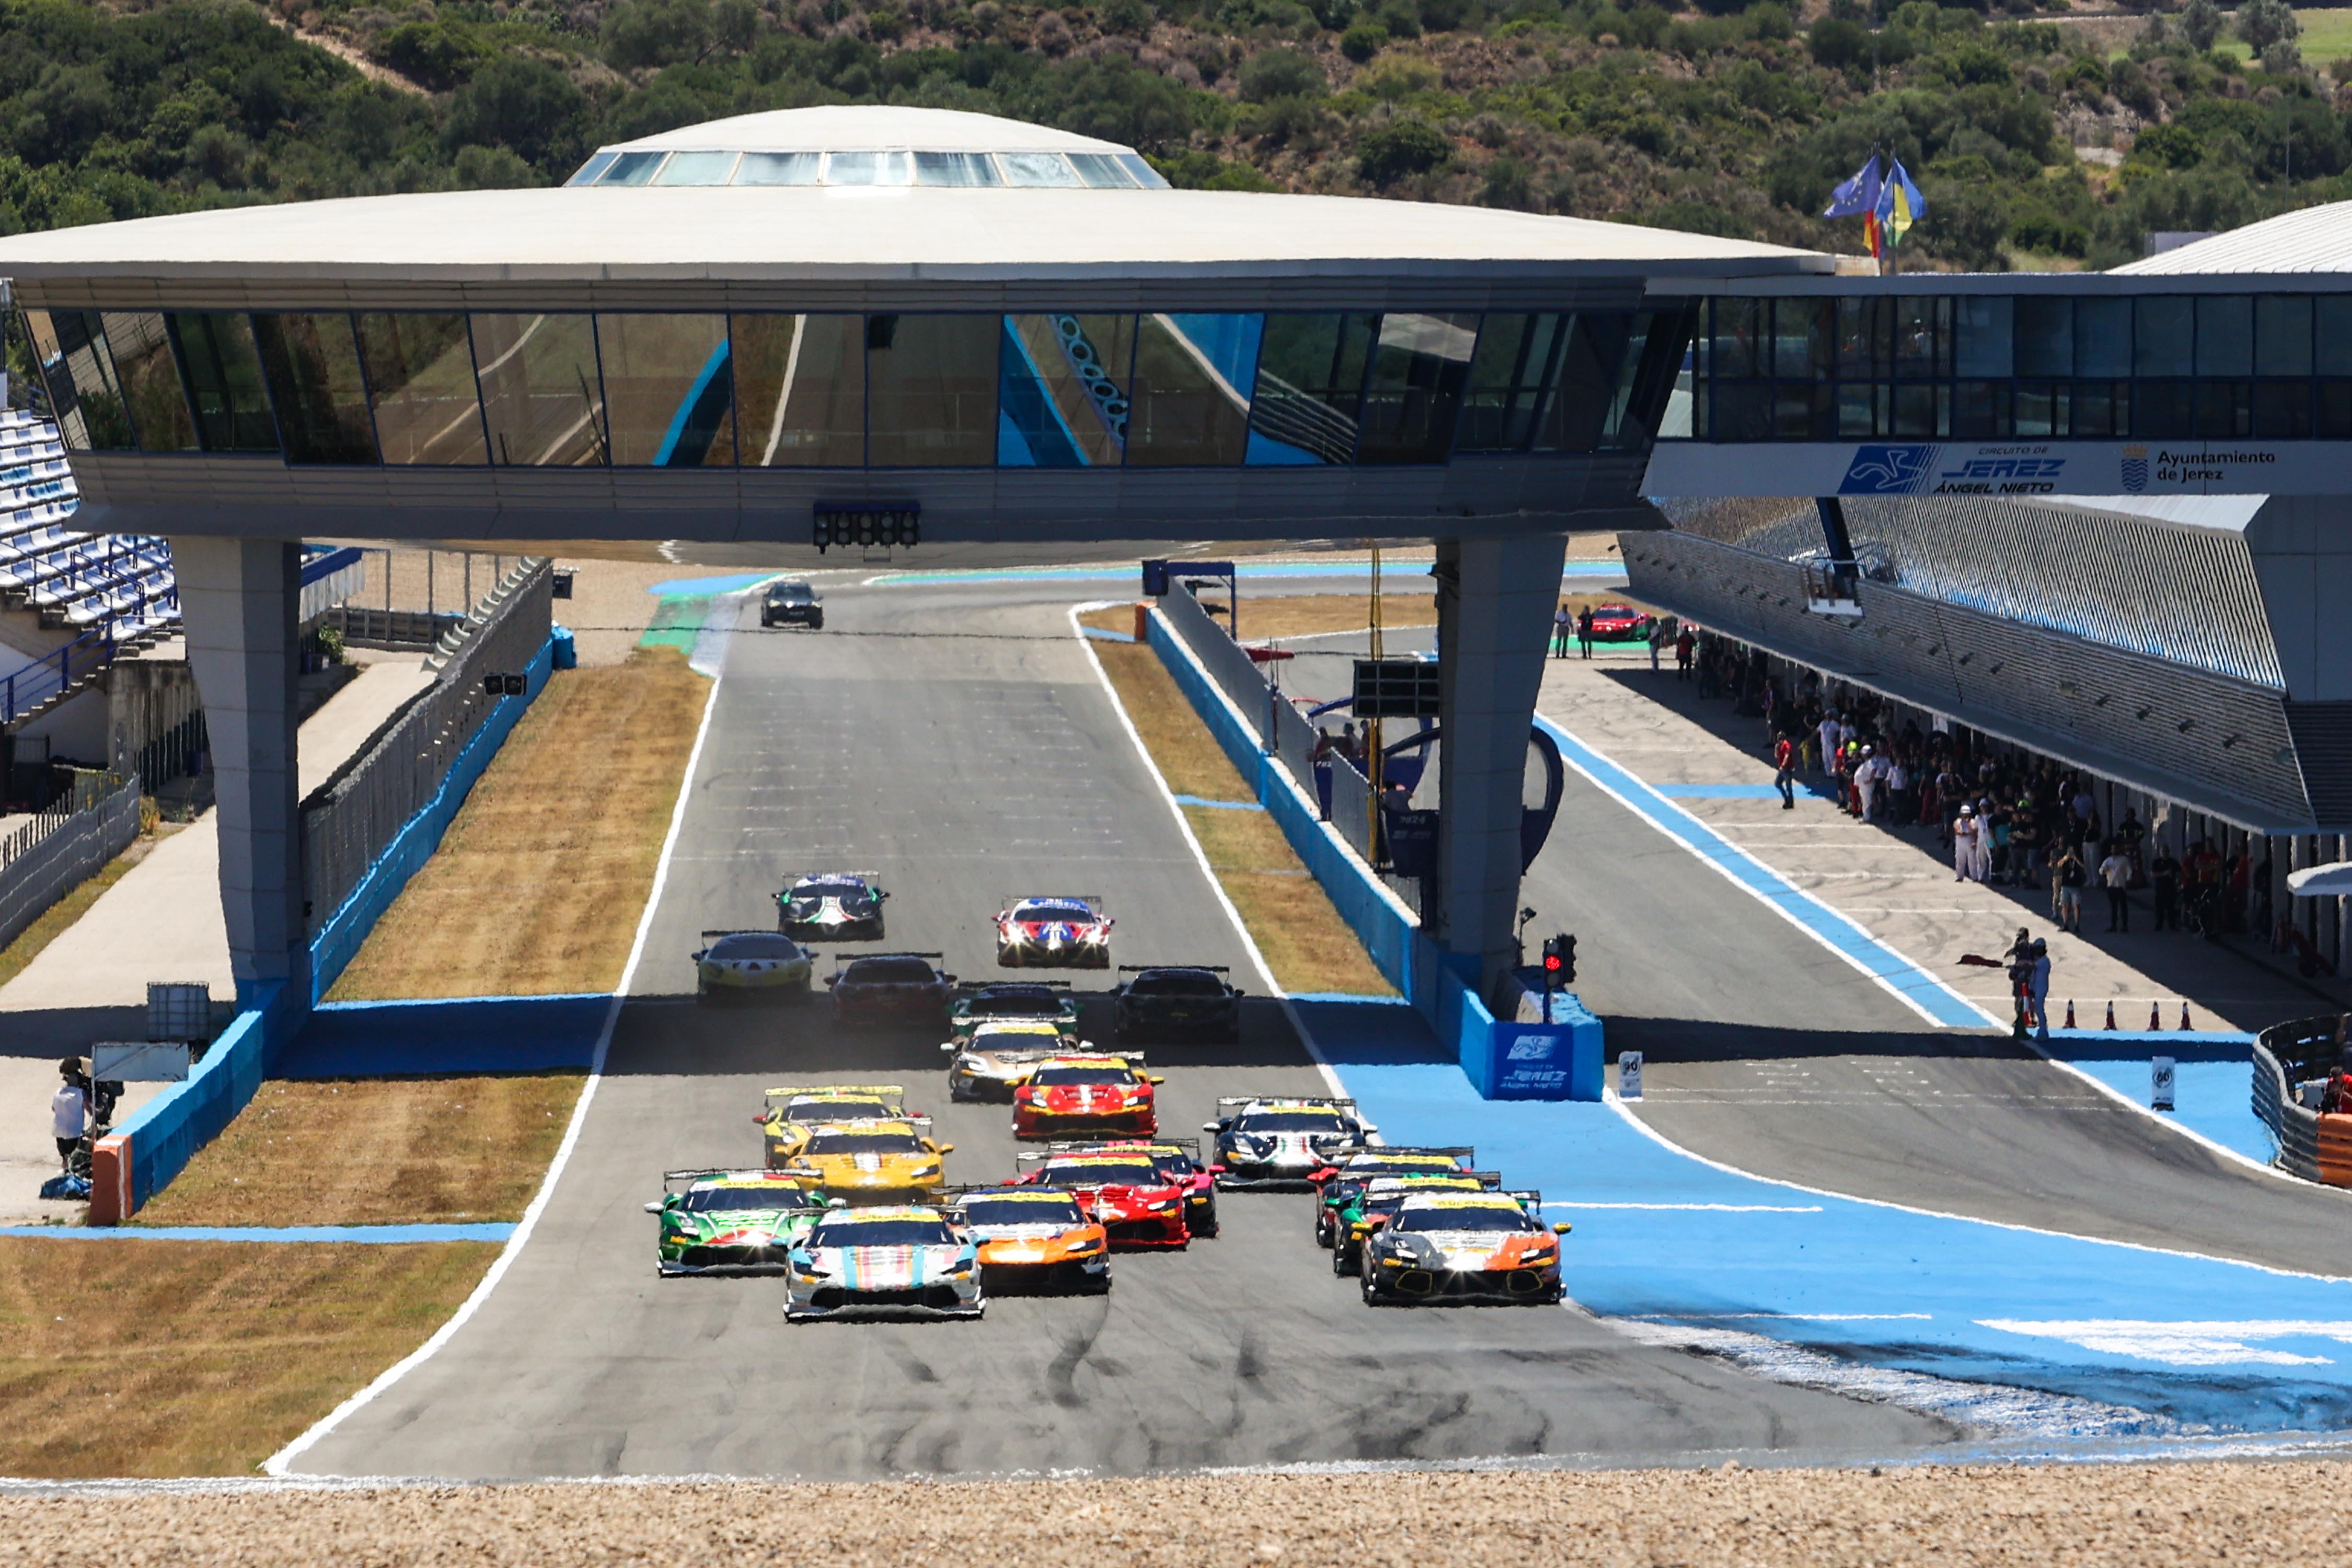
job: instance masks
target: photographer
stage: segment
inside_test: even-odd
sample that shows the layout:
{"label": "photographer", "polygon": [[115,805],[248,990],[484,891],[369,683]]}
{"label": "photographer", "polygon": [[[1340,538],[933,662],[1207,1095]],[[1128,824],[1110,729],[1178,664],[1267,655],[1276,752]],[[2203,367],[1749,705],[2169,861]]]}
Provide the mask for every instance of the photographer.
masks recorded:
{"label": "photographer", "polygon": [[88,1129],[89,1102],[89,1080],[79,1058],[70,1058],[60,1060],[59,1067],[62,1083],[52,1098],[53,1134],[63,1169],[71,1173],[75,1154]]}

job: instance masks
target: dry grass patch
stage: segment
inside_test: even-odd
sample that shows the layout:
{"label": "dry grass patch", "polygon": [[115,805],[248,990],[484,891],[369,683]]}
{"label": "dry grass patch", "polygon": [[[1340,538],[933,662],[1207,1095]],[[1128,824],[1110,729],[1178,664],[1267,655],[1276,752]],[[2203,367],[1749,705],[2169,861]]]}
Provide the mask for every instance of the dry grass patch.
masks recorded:
{"label": "dry grass patch", "polygon": [[1255,789],[1244,781],[1196,714],[1156,653],[1145,645],[1096,642],[1090,645],[1108,672],[1121,703],[1172,792],[1214,800],[1255,801]]}
{"label": "dry grass patch", "polygon": [[[369,1380],[421,1344],[474,1288],[499,1250],[495,1245],[244,1244],[148,1240],[79,1241],[0,1238],[0,1474],[21,1477],[236,1475],[247,1472]],[[110,1528],[84,1509],[72,1532],[89,1536],[82,1550],[112,1551]],[[12,1525],[0,1524],[11,1557],[23,1550],[23,1538]],[[322,1549],[310,1561],[350,1554]]]}
{"label": "dry grass patch", "polygon": [[270,1080],[215,1142],[198,1152],[171,1185],[142,1209],[134,1224],[160,1226],[247,1226],[467,1223],[519,1220],[553,1156],[585,1079],[578,1071],[448,1078],[342,1080]]}
{"label": "dry grass patch", "polygon": [[435,855],[387,912],[329,995],[333,1001],[610,991],[616,986],[646,897],[709,686],[675,649],[644,649],[621,665],[557,673],[478,782]]}

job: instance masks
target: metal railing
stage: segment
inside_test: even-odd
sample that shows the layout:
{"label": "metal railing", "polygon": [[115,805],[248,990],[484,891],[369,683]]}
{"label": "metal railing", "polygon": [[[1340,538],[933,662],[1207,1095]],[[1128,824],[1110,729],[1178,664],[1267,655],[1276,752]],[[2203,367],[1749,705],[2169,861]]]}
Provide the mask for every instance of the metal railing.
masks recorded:
{"label": "metal railing", "polygon": [[2279,1149],[2274,1163],[2291,1173],[2311,1182],[2322,1182],[2318,1111],[2299,1102],[2297,1085],[2326,1077],[2339,1059],[2335,1037],[2340,1016],[2330,1014],[2287,1021],[2260,1032],[2252,1052],[2252,1109],[2271,1131]]}
{"label": "metal railing", "polygon": [[392,719],[362,750],[307,797],[300,808],[304,887],[310,929],[315,934],[345,901],[408,820],[436,795],[455,761],[497,701],[483,691],[483,675],[522,671],[546,641],[551,626],[551,570],[547,560],[527,558],[502,579],[466,624],[467,635],[448,655],[435,683]]}
{"label": "metal railing", "polygon": [[[93,779],[94,787],[106,790],[77,810],[46,814],[0,845],[0,948],[6,945],[68,892],[101,868],[133,840],[139,832],[141,780],[134,774],[127,780]],[[30,841],[17,846],[30,833]]]}

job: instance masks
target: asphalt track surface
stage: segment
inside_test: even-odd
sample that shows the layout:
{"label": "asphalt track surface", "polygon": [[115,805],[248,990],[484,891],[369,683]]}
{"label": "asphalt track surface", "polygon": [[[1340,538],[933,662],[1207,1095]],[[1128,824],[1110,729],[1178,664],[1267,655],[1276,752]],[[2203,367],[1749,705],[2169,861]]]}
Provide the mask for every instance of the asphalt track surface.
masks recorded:
{"label": "asphalt track surface", "polygon": [[[836,1034],[821,1006],[756,1011],[695,1007],[689,954],[704,927],[765,925],[786,872],[831,865],[877,869],[891,890],[889,948],[941,950],[960,975],[994,974],[989,919],[1008,892],[1090,892],[1110,900],[1118,962],[1214,961],[1248,974],[1244,952],[1064,618],[1065,589],[996,585],[829,591],[827,632],[736,635],[650,942],[576,1149],[534,1233],[497,1289],[444,1348],[299,1457],[303,1473],[466,1478],[710,1474],[849,1479],[1553,1456],[1570,1463],[1825,1462],[1927,1452],[1958,1436],[1936,1418],[1751,1378],[1714,1359],[1638,1346],[1575,1310],[1518,1308],[1369,1310],[1312,1242],[1305,1197],[1225,1194],[1223,1235],[1181,1253],[1121,1255],[1108,1299],[993,1298],[982,1322],[836,1321],[785,1326],[779,1279],[656,1279],[646,1201],[666,1168],[760,1160],[753,1114],[768,1085],[802,1080],[899,1080],[952,1144],[950,1180],[989,1180],[1015,1169],[1005,1110],[947,1104],[935,1032]],[[1273,1004],[1253,1004],[1240,1047],[1160,1051],[1164,1127],[1197,1129],[1221,1093],[1320,1089],[1323,1078]],[[1108,1008],[1095,1004],[1085,1022],[1101,1038]]]}

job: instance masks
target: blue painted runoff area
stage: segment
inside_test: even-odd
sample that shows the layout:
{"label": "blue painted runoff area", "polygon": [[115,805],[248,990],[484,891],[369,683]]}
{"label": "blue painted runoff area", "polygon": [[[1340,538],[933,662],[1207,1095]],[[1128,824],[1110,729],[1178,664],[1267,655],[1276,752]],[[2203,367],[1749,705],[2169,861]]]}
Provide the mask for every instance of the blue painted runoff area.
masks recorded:
{"label": "blue painted runoff area", "polygon": [[1106,628],[1091,626],[1081,626],[1081,632],[1087,639],[1123,644],[1132,644],[1135,640],[1132,635]]}
{"label": "blue painted runoff area", "polygon": [[2084,1071],[2140,1106],[2149,1105],[2154,1057],[2174,1058],[2174,1111],[2154,1113],[2256,1163],[2270,1164],[2277,1152],[2274,1139],[2252,1105],[2252,1035],[2230,1032],[2116,1031],[2056,1029],[2040,1048],[2054,1058]]}
{"label": "blue painted runoff area", "polygon": [[1266,808],[1262,803],[1255,801],[1235,801],[1217,800],[1181,794],[1173,797],[1181,805],[1209,808],[1264,812]]}
{"label": "blue painted runoff area", "polygon": [[587,1068],[611,999],[604,994],[370,1003],[334,1003],[320,1006],[271,1068],[272,1078],[320,1079],[527,1072]]}
{"label": "blue painted runoff area", "polygon": [[513,1223],[482,1223],[324,1226],[257,1227],[103,1226],[0,1226],[0,1237],[69,1240],[163,1240],[247,1243],[348,1243],[391,1245],[461,1241],[505,1243],[517,1228]]}
{"label": "blue painted runoff area", "polygon": [[1828,945],[1897,992],[1939,1026],[1954,1027],[1984,1027],[1993,1020],[1948,984],[1869,934],[1853,921],[1811,897],[1667,799],[1659,788],[1643,781],[1540,714],[1536,721],[1559,744],[1567,763],[1612,794],[1652,824],[1724,871]]}
{"label": "blue painted runoff area", "polygon": [[647,591],[657,596],[694,596],[715,595],[740,592],[761,585],[785,574],[776,572],[764,572],[667,580],[650,586]]}
{"label": "blue painted runoff area", "polygon": [[[1749,784],[1659,784],[1649,786],[1659,795],[1669,799],[1729,799],[1759,800],[1779,798],[1776,785]],[[1832,796],[1801,781],[1792,781],[1793,794],[1806,798],[1829,799]]]}

